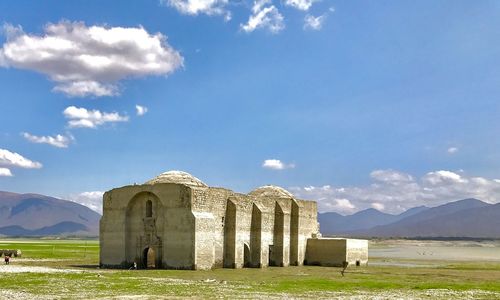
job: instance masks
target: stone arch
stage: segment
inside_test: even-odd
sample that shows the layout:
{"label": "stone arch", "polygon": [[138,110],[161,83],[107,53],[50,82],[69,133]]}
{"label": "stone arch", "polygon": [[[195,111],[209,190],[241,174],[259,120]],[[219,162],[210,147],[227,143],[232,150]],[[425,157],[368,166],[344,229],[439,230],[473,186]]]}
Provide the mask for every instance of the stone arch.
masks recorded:
{"label": "stone arch", "polygon": [[[128,263],[147,261],[145,249],[151,249],[155,255],[154,263],[157,268],[162,265],[162,249],[163,245],[161,237],[163,236],[164,213],[162,212],[163,208],[161,201],[156,195],[150,192],[142,192],[135,195],[129,202],[126,209],[125,230],[126,259]],[[148,266],[141,263],[141,267],[146,267]]]}
{"label": "stone arch", "polygon": [[250,248],[248,244],[249,243],[244,243],[244,267],[251,267],[251,261]]}
{"label": "stone arch", "polygon": [[156,252],[153,247],[148,247],[143,250],[142,260],[142,264],[144,268],[152,269],[157,267],[156,264],[156,256],[157,258]]}

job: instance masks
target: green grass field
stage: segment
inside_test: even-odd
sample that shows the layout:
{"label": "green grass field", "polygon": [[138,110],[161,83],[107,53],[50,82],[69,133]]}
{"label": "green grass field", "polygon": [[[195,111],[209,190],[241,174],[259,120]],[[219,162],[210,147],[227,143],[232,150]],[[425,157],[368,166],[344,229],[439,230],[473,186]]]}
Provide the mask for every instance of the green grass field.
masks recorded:
{"label": "green grass field", "polygon": [[500,262],[473,262],[443,261],[435,262],[398,260],[397,263],[407,263],[411,266],[380,265],[376,262],[386,262],[388,258],[371,258],[369,267],[350,267],[343,278],[340,273],[340,268],[331,268],[307,266],[282,268],[274,267],[259,269],[218,269],[206,271],[166,270],[107,270],[98,268],[98,258],[99,246],[97,241],[65,240],[0,240],[0,249],[22,249],[23,258],[14,258],[9,266],[2,265],[0,272],[8,281],[3,281],[0,291],[0,298],[40,298],[86,299],[93,298],[156,298],[161,297],[230,298],[345,298],[362,299],[367,298],[390,299],[500,299]]}

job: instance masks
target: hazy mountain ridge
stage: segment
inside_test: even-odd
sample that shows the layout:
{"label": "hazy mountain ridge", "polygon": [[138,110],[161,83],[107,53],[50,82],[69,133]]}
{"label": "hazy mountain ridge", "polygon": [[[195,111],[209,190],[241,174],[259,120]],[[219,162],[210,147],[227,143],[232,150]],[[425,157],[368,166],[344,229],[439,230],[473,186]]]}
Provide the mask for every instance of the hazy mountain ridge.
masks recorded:
{"label": "hazy mountain ridge", "polygon": [[424,211],[430,208],[423,206],[412,208],[398,215],[395,215],[384,213],[372,208],[360,211],[352,215],[345,216],[332,212],[322,213],[318,214],[318,221],[320,224],[320,229],[323,234],[341,234],[354,231],[370,229],[377,226],[384,225],[396,222],[402,219]]}
{"label": "hazy mountain ridge", "polygon": [[98,235],[99,229],[99,220],[101,216],[96,212],[83,205],[74,202],[36,194],[22,194],[0,191],[0,234],[5,235],[14,236],[71,235],[94,236]]}
{"label": "hazy mountain ridge", "polygon": [[[344,230],[345,227],[335,230],[329,227],[327,227],[334,222],[323,222],[321,220],[330,215],[326,214],[319,214],[324,216],[320,220],[321,229],[324,234],[342,234],[348,236],[379,237],[459,237],[486,238],[500,238],[500,204],[489,204],[476,199],[465,199],[430,208],[425,208],[419,207],[411,209],[397,216],[391,214],[385,221],[385,223],[376,225],[370,228],[362,228],[351,230]],[[343,217],[341,221],[353,221],[352,215]],[[384,213],[379,212],[379,217]],[[339,218],[335,222],[340,223]],[[356,227],[356,225],[350,225],[350,227]],[[361,212],[357,213],[358,217]]]}

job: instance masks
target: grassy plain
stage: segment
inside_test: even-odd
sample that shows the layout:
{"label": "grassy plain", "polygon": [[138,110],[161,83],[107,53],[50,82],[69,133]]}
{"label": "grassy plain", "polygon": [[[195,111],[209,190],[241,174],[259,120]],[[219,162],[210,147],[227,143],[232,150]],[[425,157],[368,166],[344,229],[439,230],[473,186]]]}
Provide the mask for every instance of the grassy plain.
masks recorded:
{"label": "grassy plain", "polygon": [[349,268],[343,277],[339,268],[330,268],[309,266],[282,268],[273,267],[262,269],[218,269],[206,271],[166,270],[107,270],[98,268],[98,256],[99,246],[97,241],[67,240],[0,240],[0,248],[21,249],[23,253],[23,258],[14,258],[9,266],[1,265],[0,270],[5,280],[1,282],[0,298],[13,299],[28,298],[49,299],[57,298],[68,299],[110,298],[173,298],[180,297],[203,298],[303,298],[396,299],[500,299],[500,261],[468,261],[435,259],[421,256],[403,258],[390,254],[397,252],[398,241],[377,241],[370,243],[374,253],[384,253],[383,257],[370,257],[369,267]]}

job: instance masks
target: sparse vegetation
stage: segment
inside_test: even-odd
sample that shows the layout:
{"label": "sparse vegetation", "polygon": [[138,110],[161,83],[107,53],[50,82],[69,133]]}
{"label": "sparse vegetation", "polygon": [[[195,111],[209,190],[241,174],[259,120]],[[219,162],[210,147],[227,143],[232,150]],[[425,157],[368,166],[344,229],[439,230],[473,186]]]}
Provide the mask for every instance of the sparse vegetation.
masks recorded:
{"label": "sparse vegetation", "polygon": [[[1,286],[0,297],[27,298],[71,298],[87,298],[130,296],[151,297],[244,298],[278,298],[293,297],[330,298],[355,296],[365,298],[375,297],[390,298],[410,297],[415,298],[439,298],[443,299],[466,298],[500,299],[500,262],[472,262],[428,261],[410,262],[416,266],[410,267],[377,264],[388,260],[384,258],[373,258],[368,267],[348,267],[343,278],[340,273],[342,268],[331,268],[311,266],[282,268],[274,267],[262,269],[218,269],[207,271],[163,270],[104,270],[98,268],[98,241],[54,240],[13,240],[0,242],[0,246],[23,250],[23,258],[13,260],[11,265],[2,267],[2,272],[18,268],[17,272],[9,273],[9,284]],[[44,270],[36,269],[29,269],[42,266]],[[53,273],[46,270],[58,270]],[[397,261],[401,263],[407,263],[403,260]]]}

